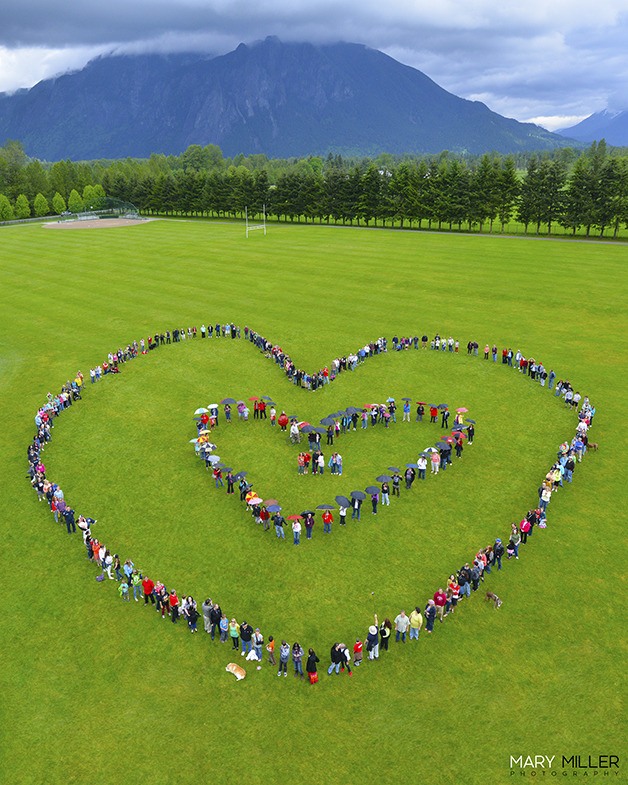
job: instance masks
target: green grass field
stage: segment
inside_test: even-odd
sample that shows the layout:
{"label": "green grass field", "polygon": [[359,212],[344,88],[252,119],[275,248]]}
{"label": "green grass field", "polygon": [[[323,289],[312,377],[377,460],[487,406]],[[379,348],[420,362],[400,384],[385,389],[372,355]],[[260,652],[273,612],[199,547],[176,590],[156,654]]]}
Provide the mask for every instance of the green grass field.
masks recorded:
{"label": "green grass field", "polygon": [[[4,588],[0,782],[15,783],[119,782],[124,777],[153,783],[312,782],[500,783],[510,781],[509,755],[623,754],[625,634],[622,603],[626,491],[618,461],[626,443],[621,427],[626,388],[626,245],[279,225],[246,241],[242,227],[232,224],[162,221],[121,229],[53,231],[36,226],[3,228],[0,234],[1,456],[5,494],[2,561]],[[365,663],[351,679],[322,676],[316,688],[282,679],[268,666],[239,683],[224,671],[231,651],[118,597],[113,583],[97,584],[78,537],[67,537],[27,485],[25,455],[36,407],[79,368],[85,373],[111,350],[150,332],[204,322],[245,323],[283,346],[300,366],[313,369],[379,335],[436,333],[521,348],[590,395],[598,410],[592,438],[602,446],[579,467],[572,485],[551,500],[548,530],[537,532],[519,560],[486,580],[505,602],[497,613],[478,595],[418,643],[395,646],[376,663]],[[365,635],[374,609],[388,617],[425,601],[448,575],[528,510],[559,442],[571,434],[576,422],[551,393],[482,358],[412,351],[377,357],[315,394],[297,390],[249,343],[196,338],[127,363],[121,375],[88,388],[82,402],[58,419],[44,463],[76,507],[98,519],[97,532],[114,549],[182,593],[218,599],[228,614],[260,626],[263,632],[314,646],[326,666],[330,644]],[[467,406],[478,423],[476,442],[447,473],[416,487],[374,518],[365,507],[362,521],[323,539],[321,523],[298,549],[253,526],[237,501],[215,489],[191,447],[194,409],[215,399],[265,394],[312,422],[341,407],[408,395]],[[338,444],[346,465],[343,477],[297,477],[295,448],[267,424],[251,422],[214,431],[219,454],[233,467],[246,468],[263,497],[279,498],[288,513],[370,484],[388,465],[408,462],[440,435],[440,427],[414,423],[348,434]]]}

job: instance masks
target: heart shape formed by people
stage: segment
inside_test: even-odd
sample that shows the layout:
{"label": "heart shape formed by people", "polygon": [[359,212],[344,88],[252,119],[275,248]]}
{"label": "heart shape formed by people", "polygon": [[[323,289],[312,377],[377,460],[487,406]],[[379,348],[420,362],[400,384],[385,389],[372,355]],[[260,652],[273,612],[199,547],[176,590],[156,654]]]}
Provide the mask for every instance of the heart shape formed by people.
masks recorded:
{"label": "heart shape formed by people", "polygon": [[[107,503],[115,508],[129,501],[116,489],[137,482],[141,503],[134,509],[132,546],[133,553],[141,555],[143,544],[149,544],[141,561],[137,556],[135,562],[152,575],[159,576],[169,585],[175,584],[186,589],[210,585],[217,587],[223,607],[240,610],[243,606],[267,627],[278,629],[285,620],[272,608],[255,598],[256,593],[263,598],[265,589],[278,580],[277,563],[260,557],[260,547],[266,552],[277,545],[271,532],[266,543],[261,545],[259,529],[244,524],[237,503],[203,484],[202,505],[195,506],[195,496],[190,507],[178,513],[184,500],[179,490],[172,494],[175,503],[169,498],[168,485],[203,471],[200,462],[193,463],[183,444],[185,425],[190,412],[199,404],[211,402],[205,397],[199,401],[199,391],[188,381],[198,360],[198,346],[205,342],[186,339],[187,343],[178,355],[179,361],[173,364],[171,350],[159,348],[155,352],[145,344],[144,353],[156,358],[153,362],[136,360],[125,365],[122,358],[112,359],[107,365],[122,368],[121,382],[107,386],[108,403],[101,396],[101,385],[95,385],[94,392],[105,409],[103,420],[107,422],[108,435],[116,436],[111,442],[113,450],[129,450],[129,459],[120,463],[120,475],[115,475],[118,467],[114,465],[107,480],[108,494]],[[408,577],[390,572],[395,563],[395,548],[390,547],[390,542],[403,543],[402,549],[409,574],[420,574],[420,566],[434,549],[430,544],[426,545],[416,533],[412,534],[412,549],[407,546],[408,524],[416,515],[416,501],[419,497],[413,492],[404,496],[402,491],[402,497],[389,514],[379,516],[367,532],[353,532],[351,537],[335,537],[327,539],[317,555],[315,549],[299,551],[299,558],[283,561],[281,582],[287,587],[298,587],[297,613],[321,603],[329,605],[328,598],[336,594],[340,585],[342,595],[352,595],[344,602],[350,615],[374,610],[362,598],[371,599],[374,588],[383,608],[396,603],[408,584]],[[338,400],[351,401],[360,405],[369,400],[383,400],[390,390],[382,389],[381,370],[377,362],[383,363],[388,378],[399,376],[403,365],[412,366],[412,373],[406,378],[395,379],[397,395],[428,385],[427,379],[423,378],[420,385],[410,387],[409,380],[415,377],[419,366],[427,365],[444,399],[468,402],[471,396],[463,390],[459,398],[452,398],[452,389],[445,386],[447,373],[459,384],[461,375],[457,366],[444,374],[438,369],[444,366],[442,353],[402,348],[394,352],[390,344],[387,351],[369,352],[363,364],[358,360],[355,372],[339,370],[332,384],[322,383],[320,392],[301,392],[296,384],[289,387],[285,399],[303,396],[303,404],[298,404],[299,411],[293,413],[286,404],[286,414],[305,414],[305,409],[313,412],[312,420],[316,423],[339,406]],[[363,441],[367,444],[366,456],[360,457],[363,482],[350,484],[338,489],[345,492],[364,487],[390,465],[397,465],[401,457],[415,460],[419,450],[435,441],[441,433],[438,425],[426,439],[426,432],[421,432],[421,442],[415,445],[409,453],[403,444],[390,459],[380,460],[379,451],[386,440],[391,443],[405,433],[415,433],[428,425],[412,423],[408,426],[399,422],[387,432],[383,426],[368,429],[364,434],[356,433],[356,446]],[[446,483],[460,493],[448,494],[442,512],[442,521],[438,520],[438,503],[434,503],[436,484],[441,491],[445,486],[439,476],[438,483],[427,481],[421,487],[421,504],[427,503],[430,532],[425,531],[428,540],[446,529],[451,519],[464,520],[465,511],[485,504],[485,498],[465,475],[473,472],[457,472]],[[68,479],[77,508],[90,512],[88,505],[92,502],[94,475],[83,471],[99,447],[102,437],[92,423],[87,425],[88,433],[70,418],[71,435],[79,436],[79,442],[70,448],[77,467],[82,466],[83,470],[73,473],[65,472],[64,485]],[[190,556],[190,545],[179,543],[179,537],[166,539],[167,547],[155,546],[155,521],[174,519],[178,514],[194,522],[193,528],[212,538],[217,534],[225,535],[212,546],[213,555],[196,566]],[[255,384],[243,379],[241,389],[226,389],[219,379],[211,390],[211,396],[231,392],[244,398],[247,392],[275,392],[278,366],[286,370],[285,355],[282,364],[273,348],[251,340],[269,359],[262,371],[255,362]],[[129,519],[123,515],[112,516],[99,510],[95,516],[100,520],[94,530],[107,543],[119,543],[120,552],[129,549]],[[241,445],[250,441],[251,447],[236,468],[251,467],[261,479],[265,471],[275,470],[281,462],[274,459],[277,453],[260,458],[268,450],[250,429]],[[128,425],[129,415],[124,403],[126,396],[138,400],[143,386],[151,390],[151,404],[146,412],[136,412],[147,433],[139,445],[134,445]],[[244,342],[231,339],[212,340],[212,350],[225,356],[237,352],[240,360],[250,350]],[[304,620],[299,627],[299,637],[316,641],[321,631],[327,636],[330,629],[317,618]],[[502,434],[491,432],[490,418],[482,414],[482,443],[485,439],[490,452],[507,449],[502,443]],[[162,415],[174,401],[185,410],[173,420],[169,431],[160,431],[157,442],[151,441],[157,422],[168,425],[168,418]],[[150,464],[150,456],[158,454],[155,443],[161,448],[166,458],[173,457],[169,470],[171,478],[164,472],[153,474]],[[295,452],[288,452],[269,424],[264,436],[274,433],[277,449],[288,456],[284,465],[296,476]],[[483,544],[501,530],[491,521],[483,532],[480,520],[474,548]],[[468,543],[463,542],[464,554],[460,553],[461,548],[451,555],[448,567],[439,566],[439,575],[449,571],[469,556]],[[516,479],[508,479],[515,498],[532,499],[537,489],[529,488],[522,495]],[[500,404],[500,396],[483,389],[484,409],[496,409]],[[254,563],[253,591],[246,592],[246,602],[242,597],[243,577],[247,576]],[[547,436],[552,444],[556,431],[566,423],[560,415],[547,427]],[[526,395],[538,409],[546,405],[537,401],[539,385],[529,385]],[[343,570],[349,558],[355,561],[351,586],[345,584]],[[518,411],[509,411],[508,420],[514,430],[523,426],[525,415],[518,421]],[[481,369],[481,380],[493,373],[493,362],[475,364]],[[348,391],[347,385],[363,377],[364,383],[356,395]],[[494,482],[501,482],[507,474],[494,465],[492,475]],[[281,487],[269,485],[264,494],[279,499]],[[344,615],[335,610],[331,615],[329,625],[338,625]],[[328,494],[319,487],[314,490],[318,501],[328,501]],[[137,477],[128,475],[136,459],[141,464]],[[310,476],[298,479],[314,487],[315,480]],[[297,491],[305,495],[303,509],[312,505],[304,491]],[[68,457],[69,451],[55,445],[55,450]],[[338,397],[334,399],[330,392],[333,387],[339,387]],[[212,564],[209,580],[203,562]],[[467,537],[464,529],[458,529],[458,540]],[[207,512],[207,493],[213,494],[210,498],[211,514]],[[472,378],[468,390],[477,387],[477,380]],[[426,403],[441,403],[437,396],[432,402],[427,395]],[[430,585],[423,592],[430,596],[434,587]],[[473,470],[473,450],[467,450],[465,456],[470,455]],[[308,382],[309,374],[300,378],[301,384]],[[231,447],[221,458],[229,460]],[[275,396],[278,403],[284,404],[280,393]],[[237,424],[232,431],[246,432]],[[237,526],[235,533],[226,531],[225,520],[230,530]],[[137,356],[142,358],[141,345],[137,349]],[[331,481],[330,475],[325,475],[323,482]],[[342,448],[350,462],[349,451]],[[459,355],[454,362],[464,362]],[[227,427],[223,421],[218,430]],[[93,505],[102,509],[102,505],[97,502]],[[140,361],[142,374],[137,367]],[[59,403],[48,402],[53,407]],[[378,386],[377,395],[372,392]],[[343,478],[350,473],[346,469]]]}

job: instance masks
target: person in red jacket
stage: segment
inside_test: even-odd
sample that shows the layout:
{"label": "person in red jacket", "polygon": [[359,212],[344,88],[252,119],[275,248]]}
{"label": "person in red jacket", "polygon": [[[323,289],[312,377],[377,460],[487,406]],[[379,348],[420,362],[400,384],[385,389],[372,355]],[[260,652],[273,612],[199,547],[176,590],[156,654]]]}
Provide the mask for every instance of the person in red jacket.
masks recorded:
{"label": "person in red jacket", "polygon": [[179,612],[179,600],[175,590],[172,590],[169,595],[169,604],[171,619],[172,623],[176,623],[178,618]]}
{"label": "person in red jacket", "polygon": [[279,417],[278,419],[278,423],[282,431],[285,431],[289,421],[288,416],[284,413],[286,412],[282,412]]}
{"label": "person in red jacket", "polygon": [[432,423],[436,423],[438,418],[438,411],[437,407],[431,406],[430,409],[430,422]]}
{"label": "person in red jacket", "polygon": [[333,521],[333,515],[330,510],[325,510],[322,515],[322,519],[324,526],[324,530],[323,528],[324,533],[331,533],[331,525]]}
{"label": "person in red jacket", "polygon": [[155,605],[155,600],[154,591],[155,585],[153,581],[147,577],[143,577],[142,584],[144,596],[144,604],[148,606],[149,598],[153,605]]}
{"label": "person in red jacket", "polygon": [[439,587],[437,591],[433,596],[433,598],[436,608],[438,619],[442,623],[444,614],[445,606],[447,602],[447,596],[443,589]]}

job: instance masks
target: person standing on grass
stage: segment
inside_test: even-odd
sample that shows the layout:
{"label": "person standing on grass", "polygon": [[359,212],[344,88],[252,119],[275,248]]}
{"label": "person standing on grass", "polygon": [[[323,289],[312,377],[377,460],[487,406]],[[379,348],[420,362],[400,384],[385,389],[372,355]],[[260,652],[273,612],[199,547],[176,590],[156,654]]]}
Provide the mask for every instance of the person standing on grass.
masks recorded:
{"label": "person standing on grass", "polygon": [[409,636],[410,640],[414,639],[418,640],[419,636],[423,623],[423,617],[421,613],[420,608],[417,606],[411,613],[409,617],[409,628],[410,632]]}
{"label": "person standing on grass", "polygon": [[505,551],[501,538],[497,538],[494,543],[493,550],[494,563],[497,564],[498,571],[502,569],[501,561]]}
{"label": "person standing on grass", "polygon": [[431,467],[431,473],[437,475],[440,469],[441,458],[439,452],[431,452],[431,459],[430,457]]}
{"label": "person standing on grass", "polygon": [[363,656],[363,645],[362,641],[358,638],[355,643],[353,649],[354,666],[357,667],[361,664]]}
{"label": "person standing on grass", "polygon": [[213,608],[213,604],[210,598],[207,598],[202,604],[202,611],[204,627],[204,631],[210,635],[212,626],[211,620],[211,616]]}
{"label": "person standing on grass", "polygon": [[293,545],[300,545],[300,538],[302,527],[299,519],[295,519],[292,524],[293,538]]}
{"label": "person standing on grass", "polygon": [[219,622],[219,626],[220,642],[222,643],[226,642],[229,635],[229,622],[225,614],[223,613]]}
{"label": "person standing on grass", "polygon": [[264,639],[259,628],[256,628],[253,634],[252,642],[254,651],[257,658],[260,663],[262,662],[263,658],[263,647]]}
{"label": "person standing on grass", "polygon": [[328,669],[328,675],[331,675],[335,669],[337,676],[340,671],[340,667],[344,659],[342,654],[339,648],[340,643],[334,643],[330,651],[330,659],[331,663]]}
{"label": "person standing on grass", "polygon": [[333,516],[332,512],[329,510],[325,510],[322,515],[322,518],[324,527],[323,529],[324,533],[331,533],[332,530]]}
{"label": "person standing on grass", "polygon": [[235,618],[231,618],[233,619],[228,623],[228,632],[232,642],[232,648],[237,651],[239,648],[239,642],[240,626],[237,622]]}
{"label": "person standing on grass", "polygon": [[376,614],[374,617],[374,623],[369,627],[366,639],[366,646],[369,660],[374,660],[379,658],[379,647],[380,643],[378,627],[378,619]]}
{"label": "person standing on grass", "polygon": [[274,652],[275,650],[275,645],[274,636],[270,635],[267,643],[266,648],[268,655],[268,663],[273,666],[276,665],[276,661]]}
{"label": "person standing on grass", "polygon": [[394,621],[396,634],[395,638],[397,643],[401,639],[404,644],[406,641],[406,636],[407,632],[410,622],[408,617],[405,612],[405,610],[401,610],[401,611],[397,616]]}
{"label": "person standing on grass", "polygon": [[381,486],[381,501],[383,506],[390,506],[390,500],[389,496],[390,490],[388,482],[384,481]]}
{"label": "person standing on grass", "polygon": [[433,599],[429,599],[425,609],[426,628],[426,632],[430,635],[433,630],[433,628],[437,612],[435,602]]}
{"label": "person standing on grass", "polygon": [[440,622],[442,623],[447,602],[447,595],[440,586],[439,589],[435,593],[433,597],[436,609],[436,612]]}
{"label": "person standing on grass", "polygon": [[144,604],[145,606],[149,604],[149,600],[155,606],[155,600],[154,591],[155,585],[153,581],[147,576],[145,576],[142,581],[142,585],[144,597]]}
{"label": "person standing on grass", "polygon": [[279,652],[279,665],[278,676],[284,675],[284,677],[287,677],[287,666],[290,656],[290,647],[288,643],[284,640],[281,644]]}
{"label": "person standing on grass", "polygon": [[320,661],[315,652],[313,648],[309,648],[307,661],[306,664],[306,671],[308,674],[311,685],[318,680],[312,675],[317,674],[317,665]]}
{"label": "person standing on grass", "polygon": [[[389,643],[392,631],[392,622],[386,617],[381,624],[379,628],[379,639],[380,645],[382,650],[388,651],[389,647]],[[377,617],[374,618],[377,620]]]}
{"label": "person standing on grass", "polygon": [[292,649],[292,658],[294,669],[294,673],[295,677],[299,676],[302,680],[304,677],[302,661],[304,653],[303,649],[298,642],[294,642]]}
{"label": "person standing on grass", "polygon": [[170,613],[172,623],[176,623],[178,619],[179,613],[179,600],[175,590],[174,589],[169,592],[168,598],[168,602]]}
{"label": "person standing on grass", "polygon": [[285,540],[285,534],[284,527],[286,522],[282,515],[278,512],[273,515],[273,522],[275,526],[276,534],[277,538]]}
{"label": "person standing on grass", "polygon": [[396,472],[393,474],[392,483],[393,481],[392,495],[399,497],[400,495],[400,488],[401,478],[400,473]]}
{"label": "person standing on grass", "polygon": [[245,621],[240,626],[241,652],[241,656],[246,656],[251,651],[252,645],[253,630],[252,626]]}
{"label": "person standing on grass", "polygon": [[417,460],[418,472],[418,478],[425,481],[426,476],[427,460],[426,455],[420,454]]}

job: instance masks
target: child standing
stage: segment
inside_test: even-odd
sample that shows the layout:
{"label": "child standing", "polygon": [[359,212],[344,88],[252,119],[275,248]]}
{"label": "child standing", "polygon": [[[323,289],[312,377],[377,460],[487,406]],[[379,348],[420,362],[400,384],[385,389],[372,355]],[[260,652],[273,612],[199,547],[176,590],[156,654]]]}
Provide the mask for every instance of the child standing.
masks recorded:
{"label": "child standing", "polygon": [[276,665],[275,654],[274,656],[275,645],[274,638],[272,635],[268,637],[268,642],[266,648],[268,655],[268,661],[270,665]]}
{"label": "child standing", "polygon": [[363,644],[361,640],[357,639],[354,645],[353,650],[354,660],[354,664],[357,668],[361,664],[363,655]]}

